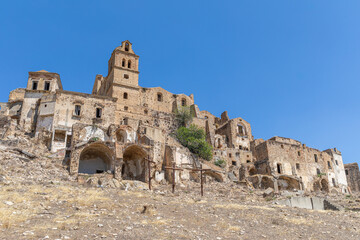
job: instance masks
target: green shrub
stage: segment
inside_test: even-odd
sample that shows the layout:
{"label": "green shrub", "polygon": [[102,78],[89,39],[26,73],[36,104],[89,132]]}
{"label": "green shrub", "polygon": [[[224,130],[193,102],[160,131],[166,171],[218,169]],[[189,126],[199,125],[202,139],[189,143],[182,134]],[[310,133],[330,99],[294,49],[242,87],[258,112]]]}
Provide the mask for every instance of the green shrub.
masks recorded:
{"label": "green shrub", "polygon": [[190,112],[190,107],[184,106],[183,106],[179,109],[177,110],[176,115],[176,119],[180,126],[185,127],[187,127],[191,121],[192,119],[191,110]]}
{"label": "green shrub", "polygon": [[224,159],[218,158],[220,159],[215,160],[214,164],[217,166],[222,167],[220,168],[224,168],[226,165],[226,161]]}
{"label": "green shrub", "polygon": [[211,145],[209,145],[205,138],[205,132],[201,129],[194,125],[189,126],[191,127],[182,127],[178,128],[176,132],[176,136],[179,142],[184,146],[188,148],[191,152],[204,159],[208,161],[212,159],[212,149]]}
{"label": "green shrub", "polygon": [[323,176],[326,176],[326,173],[321,173],[316,175],[320,178]]}

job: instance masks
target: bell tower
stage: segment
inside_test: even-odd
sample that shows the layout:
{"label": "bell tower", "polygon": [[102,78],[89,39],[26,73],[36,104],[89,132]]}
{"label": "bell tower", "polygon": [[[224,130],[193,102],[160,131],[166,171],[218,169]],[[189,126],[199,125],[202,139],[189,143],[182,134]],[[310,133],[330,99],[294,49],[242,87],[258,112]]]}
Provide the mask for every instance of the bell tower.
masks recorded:
{"label": "bell tower", "polygon": [[138,69],[139,63],[139,56],[135,54],[132,48],[131,42],[127,40],[122,42],[121,46],[117,47],[112,53],[111,57],[108,62],[108,78],[113,85],[125,86],[132,87],[138,87],[138,79],[139,73]]}

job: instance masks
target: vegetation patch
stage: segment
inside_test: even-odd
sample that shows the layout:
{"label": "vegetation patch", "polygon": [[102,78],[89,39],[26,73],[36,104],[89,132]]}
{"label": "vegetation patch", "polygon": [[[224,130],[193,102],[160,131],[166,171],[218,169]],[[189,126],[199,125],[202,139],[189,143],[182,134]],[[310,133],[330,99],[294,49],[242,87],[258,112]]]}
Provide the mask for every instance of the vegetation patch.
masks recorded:
{"label": "vegetation patch", "polygon": [[183,127],[178,128],[176,132],[176,136],[179,142],[184,146],[188,148],[191,152],[204,159],[210,161],[212,158],[212,148],[210,144],[206,141],[205,137],[205,133],[203,130],[198,127],[194,125],[190,125],[188,128],[183,126]]}

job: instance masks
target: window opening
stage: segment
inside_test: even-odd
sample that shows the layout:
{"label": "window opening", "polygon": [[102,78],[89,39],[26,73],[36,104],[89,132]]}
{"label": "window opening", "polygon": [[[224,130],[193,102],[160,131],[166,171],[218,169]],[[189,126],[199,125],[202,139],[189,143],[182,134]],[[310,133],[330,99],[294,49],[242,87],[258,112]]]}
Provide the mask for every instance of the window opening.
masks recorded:
{"label": "window opening", "polygon": [[75,105],[75,112],[74,112],[76,116],[80,116],[81,112],[81,106],[79,105]]}
{"label": "window opening", "polygon": [[32,90],[37,90],[38,84],[37,80],[36,82],[35,80],[32,85]]}
{"label": "window opening", "polygon": [[277,164],[277,171],[280,175],[281,173],[281,164]]}
{"label": "window opening", "polygon": [[100,108],[96,108],[96,118],[101,118],[102,114],[102,109]]}
{"label": "window opening", "polygon": [[123,95],[124,100],[125,99],[128,99],[128,93],[125,92]]}
{"label": "window opening", "polygon": [[157,100],[160,102],[164,101],[163,100],[162,95],[163,94],[159,93],[157,95]]}
{"label": "window opening", "polygon": [[181,105],[184,106],[186,106],[186,99],[182,99],[181,101]]}
{"label": "window opening", "polygon": [[50,89],[50,82],[48,81],[46,81],[44,86],[44,90],[47,91],[51,90]]}

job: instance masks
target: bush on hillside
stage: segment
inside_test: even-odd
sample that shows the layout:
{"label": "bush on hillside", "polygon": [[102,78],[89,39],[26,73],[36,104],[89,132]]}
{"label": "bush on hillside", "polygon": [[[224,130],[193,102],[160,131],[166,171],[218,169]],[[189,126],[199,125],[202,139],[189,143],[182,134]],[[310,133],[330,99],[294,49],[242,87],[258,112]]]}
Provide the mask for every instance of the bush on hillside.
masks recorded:
{"label": "bush on hillside", "polygon": [[176,132],[176,136],[180,143],[184,146],[188,148],[191,152],[204,159],[210,161],[212,158],[212,149],[211,145],[207,142],[205,136],[205,132],[201,129],[194,125],[189,126],[191,127],[182,127],[178,128]]}

